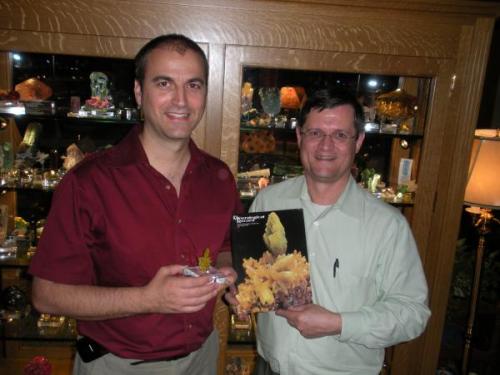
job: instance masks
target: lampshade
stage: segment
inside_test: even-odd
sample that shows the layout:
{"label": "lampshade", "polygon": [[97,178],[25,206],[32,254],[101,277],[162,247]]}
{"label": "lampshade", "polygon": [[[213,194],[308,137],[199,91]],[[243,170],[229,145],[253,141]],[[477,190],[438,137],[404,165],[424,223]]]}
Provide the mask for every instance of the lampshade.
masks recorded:
{"label": "lampshade", "polygon": [[479,129],[475,131],[475,136],[473,144],[467,184],[464,201],[466,205],[475,206],[492,209],[500,209],[500,140],[499,131],[494,129]]}

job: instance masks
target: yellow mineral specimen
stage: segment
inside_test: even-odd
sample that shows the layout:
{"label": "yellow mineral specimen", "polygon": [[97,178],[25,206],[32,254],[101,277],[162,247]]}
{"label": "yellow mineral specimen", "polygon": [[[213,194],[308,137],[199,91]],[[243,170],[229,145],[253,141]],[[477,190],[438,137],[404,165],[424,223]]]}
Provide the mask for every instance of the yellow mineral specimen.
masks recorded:
{"label": "yellow mineral specimen", "polygon": [[287,249],[287,241],[284,227],[280,220],[278,216],[275,212],[271,212],[268,217],[263,238],[268,250],[270,250],[275,257],[281,254],[285,254]]}

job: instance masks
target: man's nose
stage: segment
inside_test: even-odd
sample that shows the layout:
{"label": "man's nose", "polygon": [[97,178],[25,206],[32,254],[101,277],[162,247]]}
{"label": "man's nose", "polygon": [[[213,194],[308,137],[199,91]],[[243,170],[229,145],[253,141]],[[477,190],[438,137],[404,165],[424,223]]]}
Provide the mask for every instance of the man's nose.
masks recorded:
{"label": "man's nose", "polygon": [[331,134],[324,134],[319,143],[320,146],[323,147],[331,147],[336,145],[336,141],[333,133]]}
{"label": "man's nose", "polygon": [[186,101],[186,91],[184,87],[177,87],[175,91],[173,100],[176,105],[185,105]]}

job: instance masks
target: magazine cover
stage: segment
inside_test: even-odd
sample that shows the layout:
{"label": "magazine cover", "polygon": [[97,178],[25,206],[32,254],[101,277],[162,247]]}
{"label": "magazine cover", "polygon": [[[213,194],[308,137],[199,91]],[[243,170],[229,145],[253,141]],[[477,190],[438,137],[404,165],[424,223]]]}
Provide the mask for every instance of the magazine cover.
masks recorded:
{"label": "magazine cover", "polygon": [[232,222],[232,240],[233,266],[239,276],[236,282],[237,290],[236,298],[239,302],[238,313],[245,314],[269,311],[312,302],[303,213],[301,209],[291,209],[263,212],[258,212],[241,215],[234,215]]}

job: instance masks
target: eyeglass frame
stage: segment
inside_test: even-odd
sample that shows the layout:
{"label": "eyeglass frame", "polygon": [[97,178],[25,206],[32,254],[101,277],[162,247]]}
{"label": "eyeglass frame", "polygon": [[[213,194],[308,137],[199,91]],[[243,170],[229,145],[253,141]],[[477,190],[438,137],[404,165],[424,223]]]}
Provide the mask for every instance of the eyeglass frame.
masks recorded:
{"label": "eyeglass frame", "polygon": [[[351,136],[346,134],[343,130],[336,130],[329,134],[320,129],[312,128],[313,129],[300,130],[300,134],[304,136],[304,138],[308,139],[313,141],[320,142],[324,141],[327,136],[331,137],[332,141],[341,144],[346,144],[350,139],[358,139],[359,135],[356,131],[356,134]],[[315,132],[319,133],[316,137],[310,132]],[[346,136],[338,138],[340,134],[344,134]]]}

